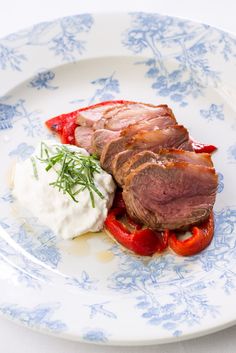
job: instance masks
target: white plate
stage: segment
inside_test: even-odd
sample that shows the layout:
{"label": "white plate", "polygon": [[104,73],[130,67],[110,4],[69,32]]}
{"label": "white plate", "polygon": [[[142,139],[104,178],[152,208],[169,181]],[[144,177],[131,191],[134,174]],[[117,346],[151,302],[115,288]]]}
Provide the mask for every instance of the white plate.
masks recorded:
{"label": "white plate", "polygon": [[[236,84],[236,39],[228,34],[208,26],[157,14],[131,13],[132,14],[79,15],[39,24],[29,29],[8,36],[0,41],[0,144],[1,164],[0,187],[0,284],[0,313],[31,328],[62,336],[69,339],[106,344],[130,345],[168,342],[198,336],[221,329],[236,322],[235,290],[236,284],[236,193],[235,185],[236,153],[236,122],[235,118]],[[23,215],[13,202],[10,189],[10,174],[15,162],[23,160],[32,153],[37,142],[50,135],[42,123],[49,117],[100,101],[119,98],[148,102],[156,104],[167,103],[172,107],[179,122],[185,124],[195,139],[217,145],[219,149],[214,158],[216,168],[219,173],[219,186],[215,211],[216,226],[214,239],[210,247],[196,257],[184,258],[168,253],[145,261],[125,252],[102,234],[88,236],[72,242],[58,241],[52,232],[29,215]]]}

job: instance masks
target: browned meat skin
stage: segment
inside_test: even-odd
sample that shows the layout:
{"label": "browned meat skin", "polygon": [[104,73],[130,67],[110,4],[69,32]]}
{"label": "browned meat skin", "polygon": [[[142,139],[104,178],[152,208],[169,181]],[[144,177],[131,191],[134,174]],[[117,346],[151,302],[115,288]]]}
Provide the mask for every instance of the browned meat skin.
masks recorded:
{"label": "browned meat skin", "polygon": [[176,125],[177,123],[175,118],[171,116],[161,116],[148,120],[140,121],[134,124],[129,125],[125,128],[121,130],[121,136],[131,136],[141,131],[152,131],[160,129],[163,129],[170,126]]}
{"label": "browned meat skin", "polygon": [[122,152],[115,156],[115,157],[112,163],[112,173],[114,178],[118,184],[118,185],[123,186],[125,178],[126,178],[131,171],[139,166],[144,163],[151,162],[157,162],[159,159],[159,155],[153,152],[145,150],[146,151],[138,152],[130,150],[134,153],[133,154],[125,155],[126,151]]}
{"label": "browned meat skin", "polygon": [[131,125],[120,131],[114,131],[106,129],[99,129],[95,131],[92,137],[92,150],[99,156],[101,155],[103,147],[111,140],[120,137],[118,136],[131,137],[141,131],[149,131],[156,130],[168,127],[168,126],[172,126],[176,124],[176,120],[172,117],[160,116],[160,117],[145,121],[141,121],[135,124]]}
{"label": "browned meat skin", "polygon": [[164,129],[152,131],[145,132],[141,131],[133,136],[132,141],[131,139],[127,146],[129,148],[140,150],[140,151],[145,150],[150,150],[154,152],[159,152],[160,149],[168,148],[175,148],[192,151],[192,145],[189,139],[189,135],[187,130],[184,126],[180,125],[176,125]]}
{"label": "browned meat skin", "polygon": [[134,150],[126,150],[122,152],[121,152],[116,155],[112,161],[111,167],[112,171],[112,174],[118,185],[122,186],[122,182],[120,182],[120,178],[122,177],[123,173],[122,174],[123,166],[125,163],[131,159],[132,159],[133,156],[137,154],[138,153]]}
{"label": "browned meat skin", "polygon": [[149,150],[153,152],[159,152],[160,149],[165,148],[173,148],[191,150],[192,147],[189,141],[189,137],[188,132],[183,126],[179,125],[175,125],[164,129],[146,132],[140,132],[131,137],[120,137],[111,141],[107,143],[103,149],[100,160],[102,168],[111,174],[112,170],[112,162],[116,155],[121,152],[129,149],[134,150],[138,152],[145,150]]}
{"label": "browned meat skin", "polygon": [[138,122],[145,121],[160,117],[166,117],[166,119],[169,117],[176,122],[174,115],[171,109],[166,105],[155,106],[141,103],[129,103],[109,109],[105,111],[102,118],[94,124],[94,129],[100,129],[104,128],[109,130],[118,131],[122,130],[130,125],[135,124]]}
{"label": "browned meat skin", "polygon": [[82,126],[78,126],[75,130],[75,141],[77,146],[86,149],[89,153],[93,153],[92,142],[92,137],[94,132],[92,128]]}
{"label": "browned meat skin", "polygon": [[119,131],[114,131],[103,129],[99,129],[92,133],[91,143],[92,147],[92,150],[100,157],[104,146],[110,141],[119,137],[120,133]]}
{"label": "browned meat skin", "polygon": [[107,143],[103,148],[100,158],[100,163],[102,168],[108,172],[111,173],[111,165],[113,160],[117,154],[127,149],[127,145],[130,138],[120,137],[119,137]]}
{"label": "browned meat skin", "polygon": [[123,192],[123,196],[129,215],[133,218],[144,224],[148,227],[159,230],[170,229],[178,229],[191,224],[196,224],[207,218],[214,205],[217,187],[217,176],[214,169],[200,165],[194,165],[184,162],[170,162],[165,165],[154,163],[147,163],[143,164],[131,172],[126,178]]}
{"label": "browned meat skin", "polygon": [[189,151],[184,150],[170,149],[162,149],[159,153],[159,159],[163,162],[167,161],[168,162],[172,161],[173,163],[174,161],[187,162],[195,165],[199,165],[209,167],[213,167],[213,163],[211,159],[211,155],[207,153],[197,153]]}
{"label": "browned meat skin", "polygon": [[93,127],[94,130],[104,128],[104,122],[107,118],[111,119],[113,115],[125,110],[129,110],[129,107],[135,107],[136,111],[138,108],[147,109],[155,109],[157,106],[135,102],[131,102],[133,101],[123,103],[116,101],[112,102],[112,101],[107,104],[103,105],[99,105],[96,107],[92,107],[89,109],[77,112],[77,121],[78,125],[88,127]]}
{"label": "browned meat skin", "polygon": [[90,127],[94,128],[95,123],[101,119],[102,119],[103,116],[105,112],[113,107],[121,106],[124,105],[116,102],[112,103],[112,102],[108,105],[100,106],[79,112],[78,111],[77,121],[78,125],[84,126],[86,127]]}
{"label": "browned meat skin", "polygon": [[[121,131],[123,136],[131,136],[140,131],[149,131],[167,127],[176,124],[176,120],[171,110],[166,105],[158,106],[133,102],[129,102],[122,104],[115,102],[110,104],[89,109],[78,113],[77,121],[80,126],[75,130],[75,137],[77,145],[87,149],[90,153],[95,152],[100,157],[101,152],[106,143],[119,136]],[[92,130],[96,131],[92,138]],[[122,130],[124,126],[126,128]]]}
{"label": "browned meat skin", "polygon": [[204,166],[213,167],[213,163],[209,154],[205,153],[198,154],[194,152],[180,150],[174,149],[167,150],[163,149],[157,154],[150,151],[144,151],[137,153],[135,153],[125,156],[125,152],[119,153],[114,159],[112,163],[112,173],[117,183],[122,186],[126,177],[130,172],[144,163],[151,162],[156,162],[163,163],[173,161],[179,161],[188,162],[192,164],[202,165]]}

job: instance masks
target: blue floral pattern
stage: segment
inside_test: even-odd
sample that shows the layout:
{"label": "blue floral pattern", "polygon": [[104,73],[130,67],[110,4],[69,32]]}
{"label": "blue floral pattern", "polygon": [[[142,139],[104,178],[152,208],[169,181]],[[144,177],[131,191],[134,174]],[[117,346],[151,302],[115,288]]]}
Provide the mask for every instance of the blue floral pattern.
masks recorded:
{"label": "blue floral pattern", "polygon": [[200,111],[200,115],[205,119],[209,121],[213,121],[214,119],[223,120],[224,120],[224,117],[223,104],[219,105],[215,104],[211,104],[209,108],[210,109],[201,109]]}
{"label": "blue floral pattern", "polygon": [[111,100],[115,99],[118,93],[119,95],[120,91],[120,84],[118,79],[114,77],[116,73],[114,73],[109,76],[96,78],[96,79],[90,82],[93,86],[97,87],[91,97],[90,97],[86,99],[77,99],[69,102],[72,104],[79,104],[83,102],[84,105],[90,105],[99,102]]}
{"label": "blue floral pattern", "polygon": [[34,218],[30,218],[32,219],[27,219],[27,223],[32,229],[36,230],[36,234],[37,238],[33,237],[29,234],[32,232],[26,230],[23,225],[21,225],[11,232],[11,235],[16,242],[30,254],[34,256],[41,261],[49,265],[53,268],[56,268],[61,258],[60,252],[58,250],[55,244],[56,240],[55,236],[50,229],[40,225],[38,223]]}
{"label": "blue floral pattern", "polygon": [[22,54],[19,53],[18,50],[9,47],[4,45],[0,43],[0,70],[4,70],[8,68],[9,68],[13,70],[21,71],[21,65],[26,59],[26,57]]}
{"label": "blue floral pattern", "polygon": [[[220,79],[219,72],[211,69],[208,60],[208,55],[212,53],[216,53],[223,56],[225,60],[229,60],[236,55],[236,40],[224,33],[216,32],[211,36],[212,32],[207,25],[194,25],[187,21],[157,14],[148,14],[140,12],[131,14],[132,22],[132,26],[125,32],[123,43],[128,49],[137,54],[144,52],[150,54],[150,59],[136,63],[148,66],[146,76],[152,80],[152,87],[160,97],[164,97],[168,96],[172,101],[177,102],[182,106],[188,105],[188,97],[196,98],[203,94],[204,89],[209,82],[216,86]],[[175,67],[170,69],[168,66],[168,60],[164,60],[168,53],[168,49],[174,46],[176,51],[172,57],[175,63]],[[218,36],[212,38],[215,34]]]}
{"label": "blue floral pattern", "polygon": [[14,105],[12,105],[0,103],[0,130],[8,129],[13,127],[12,123],[13,119],[15,116],[19,116],[20,114],[17,110],[17,108],[18,104]]}
{"label": "blue floral pattern", "polygon": [[99,78],[91,82],[94,86],[98,86],[100,88],[96,88],[96,90],[94,94],[89,100],[89,104],[96,102],[111,100],[115,98],[115,94],[118,94],[120,91],[119,85],[119,81],[118,80],[114,78],[114,72],[111,76]]}
{"label": "blue floral pattern", "polygon": [[26,108],[25,100],[20,99],[13,104],[8,104],[0,103],[0,130],[8,129],[13,127],[13,123],[16,121],[21,120],[24,122],[23,127],[27,135],[33,137],[38,136],[42,134],[42,125],[41,120],[39,116],[39,111],[28,111],[27,106]]}
{"label": "blue floral pattern", "polygon": [[14,157],[16,157],[20,160],[24,160],[28,158],[33,153],[35,149],[32,145],[28,145],[27,143],[23,142],[24,143],[20,143],[16,148],[9,152],[9,156]]}
{"label": "blue floral pattern", "polygon": [[75,277],[68,277],[66,278],[66,282],[67,284],[80,289],[87,291],[95,290],[97,288],[96,285],[97,280],[91,278],[87,272],[86,271],[82,271],[81,276],[81,278]]}
{"label": "blue floral pattern", "polygon": [[92,319],[98,315],[101,315],[106,317],[110,319],[117,319],[117,315],[113,312],[103,307],[107,304],[109,304],[109,302],[102,302],[104,303],[99,303],[88,305],[88,306],[90,310],[90,318]]}
{"label": "blue floral pattern", "polygon": [[217,192],[220,193],[223,191],[224,187],[224,177],[222,173],[218,173],[218,188]]}
{"label": "blue floral pattern", "polygon": [[40,72],[30,81],[29,86],[38,90],[44,89],[53,90],[58,89],[58,86],[53,86],[49,83],[55,78],[55,74],[53,71],[49,70]]}
{"label": "blue floral pattern", "polygon": [[[27,31],[23,31],[7,36],[2,42],[6,41],[12,45],[15,45],[19,42],[25,41],[26,45],[37,46],[45,46],[63,61],[74,61],[78,55],[84,54],[86,42],[80,38],[80,35],[89,32],[93,24],[93,17],[89,14],[81,14],[62,18],[52,22],[44,22],[36,25]],[[10,47],[6,47],[0,43],[0,68],[5,69],[9,67],[16,70],[20,70],[22,61],[27,59],[26,57],[15,49]]]}
{"label": "blue floral pattern", "polygon": [[102,330],[97,328],[95,329],[91,329],[85,330],[87,331],[83,334],[83,338],[86,342],[87,341],[95,343],[104,343],[108,342],[108,338],[106,333]]}
{"label": "blue floral pattern", "polygon": [[[4,223],[4,229],[7,229],[12,239],[14,239],[18,245],[22,247],[28,253],[32,255],[43,263],[49,264],[51,268],[56,268],[61,259],[61,255],[57,248],[56,243],[56,238],[52,231],[46,227],[38,223],[36,218],[24,216],[24,222],[16,222],[13,217],[13,221],[10,217],[8,218],[0,218],[0,221],[3,226]],[[1,202],[5,203],[4,208],[6,210],[8,205],[11,206],[10,204],[13,203],[14,199],[10,190],[6,190],[0,197],[0,208],[1,206]],[[8,250],[7,257],[11,256],[16,257],[19,255],[15,250],[8,246],[7,245]],[[27,269],[29,265],[29,260],[22,255],[21,259],[24,263],[23,269]],[[38,268],[36,264],[32,263],[33,268],[35,266]],[[28,225],[28,228],[25,227],[25,221]],[[4,245],[1,250],[4,252]],[[34,233],[34,237],[32,237],[32,232]]]}
{"label": "blue floral pattern", "polygon": [[25,325],[32,328],[39,328],[46,329],[52,332],[56,333],[60,333],[66,331],[67,327],[65,323],[60,320],[53,319],[55,312],[59,309],[60,305],[58,304],[50,304],[38,305],[32,308],[21,307],[17,305],[11,304],[2,304],[0,307],[0,312],[5,315],[17,321],[19,321]]}
{"label": "blue floral pattern", "polygon": [[[0,254],[0,262],[2,263],[10,269],[12,278],[13,278],[23,285],[29,288],[34,288],[38,289],[41,288],[42,284],[50,281],[50,278],[43,272],[41,267],[24,256],[9,245],[5,240],[1,239],[0,242],[1,247]],[[4,229],[9,230],[9,226],[4,220],[0,220],[0,224]]]}
{"label": "blue floral pattern", "polygon": [[234,145],[230,146],[230,149],[229,147],[228,152],[229,160],[234,163],[236,162],[236,142]]}

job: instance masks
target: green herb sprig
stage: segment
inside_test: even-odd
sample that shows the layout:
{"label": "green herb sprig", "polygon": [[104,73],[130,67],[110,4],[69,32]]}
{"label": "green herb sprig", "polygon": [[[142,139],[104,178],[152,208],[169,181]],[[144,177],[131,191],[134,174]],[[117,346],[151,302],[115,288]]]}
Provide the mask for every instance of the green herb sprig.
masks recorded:
{"label": "green herb sprig", "polygon": [[94,192],[102,199],[104,199],[104,195],[99,191],[94,182],[94,173],[101,173],[101,168],[95,155],[86,156],[70,149],[64,145],[56,145],[53,149],[43,142],[41,144],[41,151],[40,158],[38,158],[41,162],[46,164],[45,170],[48,171],[53,168],[57,174],[57,179],[49,184],[50,185],[57,188],[65,194],[67,193],[73,200],[75,202],[79,202],[77,195],[82,191],[86,189],[89,191],[92,207],[95,208]]}
{"label": "green herb sprig", "polygon": [[36,163],[35,157],[32,156],[31,158],[32,168],[33,166],[33,171],[35,179],[39,180],[38,179],[38,173]]}

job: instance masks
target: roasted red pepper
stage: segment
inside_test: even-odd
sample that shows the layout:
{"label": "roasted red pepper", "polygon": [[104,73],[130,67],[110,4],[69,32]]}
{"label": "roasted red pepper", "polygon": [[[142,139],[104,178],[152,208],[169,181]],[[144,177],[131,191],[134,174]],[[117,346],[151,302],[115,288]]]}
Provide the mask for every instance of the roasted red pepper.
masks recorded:
{"label": "roasted red pepper", "polygon": [[181,241],[177,237],[175,231],[169,231],[168,242],[169,246],[173,251],[179,255],[184,256],[191,256],[196,254],[200,252],[206,248],[210,243],[213,237],[214,233],[214,221],[213,212],[211,212],[209,218],[198,226],[193,226],[190,231],[191,231],[192,235],[191,237]]}
{"label": "roasted red pepper", "polygon": [[193,150],[197,153],[212,153],[216,150],[218,150],[216,149],[218,148],[213,145],[208,145],[194,141],[192,139],[192,144]]}
{"label": "roasted red pepper", "polygon": [[[111,233],[115,240],[116,240],[126,248],[130,250],[139,255],[146,256],[150,256],[155,253],[159,253],[163,252],[166,248],[168,243],[167,236],[167,232],[157,232],[150,229],[140,229],[140,225],[137,224],[134,231],[132,232],[120,221],[116,218],[126,215],[126,212],[124,208],[115,208],[110,211],[105,222],[105,226],[107,230]],[[133,227],[135,224],[132,220]]]}
{"label": "roasted red pepper", "polygon": [[63,114],[46,121],[46,126],[51,130],[59,135],[61,139],[61,142],[67,144],[75,144],[75,129],[78,125],[76,122],[77,112],[73,112],[68,114]]}

